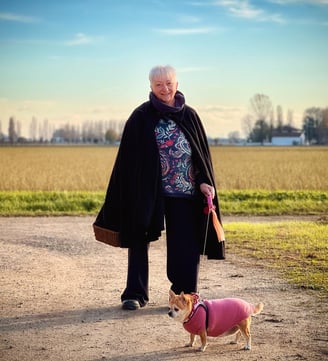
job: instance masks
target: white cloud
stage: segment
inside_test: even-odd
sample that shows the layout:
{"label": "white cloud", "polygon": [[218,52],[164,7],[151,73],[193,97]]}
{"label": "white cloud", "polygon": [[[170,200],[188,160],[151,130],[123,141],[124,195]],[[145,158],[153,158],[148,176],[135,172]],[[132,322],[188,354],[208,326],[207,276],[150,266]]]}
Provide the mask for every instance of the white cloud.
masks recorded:
{"label": "white cloud", "polygon": [[163,34],[170,35],[186,35],[205,34],[210,33],[214,31],[214,28],[206,27],[203,27],[199,28],[171,28],[157,29],[155,30]]}
{"label": "white cloud", "polygon": [[16,104],[17,108],[16,108],[18,112],[37,112],[41,109],[44,111],[55,109],[56,103],[55,101],[51,100],[25,100]]}
{"label": "white cloud", "polygon": [[227,7],[227,8],[231,14],[238,17],[251,18],[255,18],[262,17],[264,12],[263,10],[254,7],[250,5],[248,1],[223,1],[220,5]]}
{"label": "white cloud", "polygon": [[27,16],[13,13],[7,12],[0,12],[0,22],[1,20],[6,21],[11,21],[25,23],[34,23],[39,21],[39,19],[35,17]]}
{"label": "white cloud", "polygon": [[275,13],[269,13],[263,9],[255,6],[251,4],[250,0],[217,0],[214,4],[221,7],[225,8],[231,16],[252,20],[263,22],[276,22],[280,23],[284,22],[282,15]]}
{"label": "white cloud", "polygon": [[96,42],[97,42],[101,39],[98,37],[92,37],[87,35],[83,33],[78,33],[74,35],[73,39],[67,41],[64,43],[68,46],[76,46],[90,44]]}
{"label": "white cloud", "polygon": [[56,109],[56,102],[53,100],[31,100],[27,99],[18,101],[6,98],[0,98],[0,104],[2,108],[2,116],[9,119],[10,116],[15,116],[19,117],[21,116],[25,117],[27,113],[32,116],[42,112],[45,114],[52,111]]}
{"label": "white cloud", "polygon": [[207,105],[203,106],[196,106],[197,111],[206,129],[208,136],[215,138],[216,137],[227,137],[230,132],[237,131],[242,135],[242,120],[246,113],[247,115],[247,109],[243,107],[239,106],[212,105],[211,105]]}
{"label": "white cloud", "polygon": [[312,5],[328,5],[328,0],[269,0],[269,2],[276,4],[282,5],[297,4],[302,4],[306,3]]}

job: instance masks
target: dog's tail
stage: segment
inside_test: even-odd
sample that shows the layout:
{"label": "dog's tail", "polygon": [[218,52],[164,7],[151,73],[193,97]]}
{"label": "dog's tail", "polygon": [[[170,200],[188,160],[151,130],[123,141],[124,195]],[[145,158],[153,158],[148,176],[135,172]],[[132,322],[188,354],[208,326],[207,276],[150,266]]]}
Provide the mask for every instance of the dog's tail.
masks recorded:
{"label": "dog's tail", "polygon": [[261,302],[254,306],[253,315],[257,315],[258,314],[263,310],[264,306],[265,305]]}

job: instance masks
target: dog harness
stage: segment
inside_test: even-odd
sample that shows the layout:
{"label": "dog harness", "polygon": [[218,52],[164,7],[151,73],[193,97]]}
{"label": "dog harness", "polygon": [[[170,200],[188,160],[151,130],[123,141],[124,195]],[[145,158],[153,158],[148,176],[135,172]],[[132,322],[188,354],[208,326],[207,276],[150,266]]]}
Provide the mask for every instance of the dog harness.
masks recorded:
{"label": "dog harness", "polygon": [[194,304],[193,310],[187,320],[184,322],[183,327],[191,334],[199,335],[202,331],[206,330],[208,336],[216,337],[221,335],[228,331],[235,326],[241,321],[253,314],[255,306],[241,299],[235,298],[224,298],[224,299],[196,301]]}

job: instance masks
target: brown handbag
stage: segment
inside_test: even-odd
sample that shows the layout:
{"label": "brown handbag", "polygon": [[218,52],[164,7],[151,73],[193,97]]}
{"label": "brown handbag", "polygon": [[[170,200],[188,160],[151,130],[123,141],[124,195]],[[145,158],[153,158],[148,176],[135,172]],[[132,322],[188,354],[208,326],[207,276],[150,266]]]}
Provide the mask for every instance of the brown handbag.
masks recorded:
{"label": "brown handbag", "polygon": [[93,223],[93,227],[96,240],[115,247],[120,247],[121,243],[120,239],[119,232],[100,227],[94,224]]}

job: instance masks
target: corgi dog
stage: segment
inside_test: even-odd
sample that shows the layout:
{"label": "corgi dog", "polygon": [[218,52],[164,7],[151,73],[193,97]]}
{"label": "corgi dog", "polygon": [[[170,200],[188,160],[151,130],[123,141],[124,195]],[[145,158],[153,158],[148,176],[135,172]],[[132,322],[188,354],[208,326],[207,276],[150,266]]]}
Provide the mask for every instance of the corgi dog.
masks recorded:
{"label": "corgi dog", "polygon": [[184,328],[190,333],[190,341],[185,347],[193,347],[195,340],[195,336],[199,334],[201,341],[201,346],[199,350],[204,352],[207,346],[207,336],[215,337],[222,336],[226,336],[236,334],[235,344],[242,333],[246,341],[244,348],[246,350],[251,350],[251,335],[250,330],[251,316],[260,313],[264,307],[263,303],[258,303],[257,305],[253,305],[239,298],[227,298],[211,300],[201,300],[198,294],[185,294],[181,291],[180,295],[176,295],[171,289],[169,292],[169,304],[170,308],[168,315],[174,319],[182,323]]}

